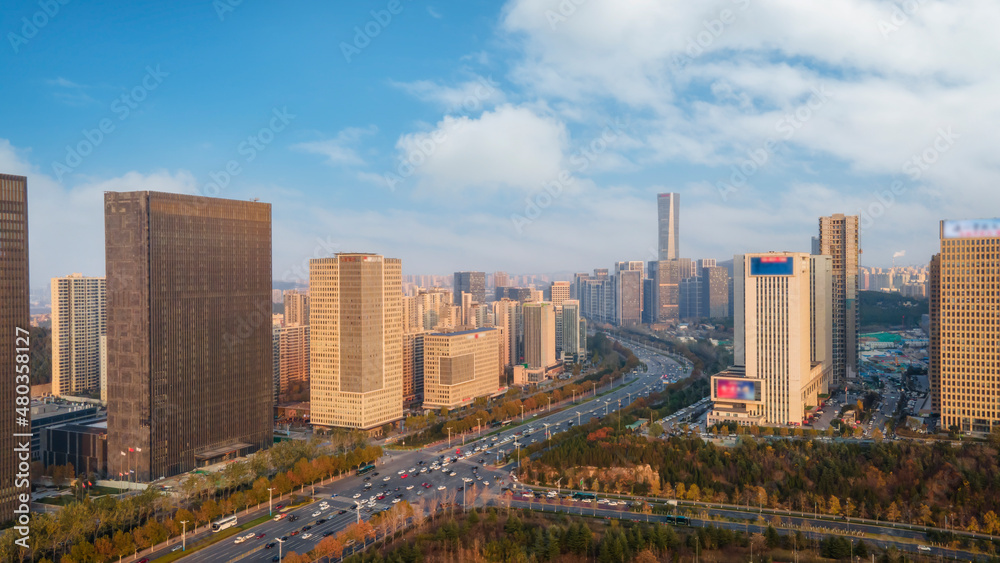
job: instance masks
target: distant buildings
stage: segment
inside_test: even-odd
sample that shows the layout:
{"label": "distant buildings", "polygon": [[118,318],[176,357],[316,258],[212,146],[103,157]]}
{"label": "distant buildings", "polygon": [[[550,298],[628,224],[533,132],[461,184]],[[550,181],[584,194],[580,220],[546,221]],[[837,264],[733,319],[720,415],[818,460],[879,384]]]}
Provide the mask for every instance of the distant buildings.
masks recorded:
{"label": "distant buildings", "polygon": [[17,494],[30,492],[23,488],[19,490],[15,486],[18,463],[14,434],[28,430],[15,425],[14,411],[17,381],[14,376],[18,371],[16,337],[21,330],[29,331],[28,215],[27,208],[27,179],[22,176],[0,174],[0,211],[4,215],[0,225],[0,273],[4,282],[0,285],[0,328],[8,338],[8,343],[0,348],[0,367],[5,375],[0,378],[0,398],[3,402],[4,415],[0,420],[0,522],[7,522],[14,518]]}
{"label": "distant buildings", "polygon": [[680,300],[680,290],[679,285],[681,280],[679,264],[676,260],[661,260],[648,262],[650,296],[649,300],[650,308],[647,318],[650,324],[663,324],[675,322],[680,318],[679,304]]}
{"label": "distant buildings", "polygon": [[819,394],[829,392],[831,343],[830,330],[832,301],[830,257],[785,252],[736,256],[734,267],[736,289],[734,355],[734,367],[711,378],[711,396],[714,403],[708,422],[736,422],[740,424],[801,424],[807,406],[816,406]]}
{"label": "distant buildings", "polygon": [[105,194],[108,381],[108,421],[109,473],[127,476],[132,470],[140,481],[175,475],[212,462],[250,453],[272,445],[272,412],[271,257],[271,204],[143,191]]}
{"label": "distant buildings", "polygon": [[311,383],[311,424],[320,427],[343,427],[378,433],[383,425],[394,423],[402,418],[403,394],[403,317],[401,275],[401,261],[373,254],[341,253],[333,257],[310,260]]}
{"label": "distant buildings", "polygon": [[52,326],[51,346],[52,352],[52,391],[55,396],[88,394],[99,390],[106,396],[106,390],[101,388],[106,378],[104,357],[107,352],[104,348],[106,331],[106,278],[84,277],[80,273],[61,278],[51,278]]}
{"label": "distant buildings", "polygon": [[480,328],[464,331],[431,333],[424,336],[424,392],[423,407],[428,410],[444,408],[453,409],[468,405],[478,397],[488,396],[497,392],[499,387],[500,363],[499,355],[501,331],[493,328]]}
{"label": "distant buildings", "polygon": [[659,260],[672,260],[680,258],[679,247],[679,203],[680,193],[660,193],[657,198],[658,208],[658,240]]}
{"label": "distant buildings", "polygon": [[571,289],[571,283],[568,281],[555,281],[551,283],[549,291],[549,301],[555,306],[561,306],[564,301],[570,299]]}
{"label": "distant buildings", "polygon": [[[566,356],[581,355],[585,356],[586,352],[585,345],[585,330],[581,331],[580,304],[578,300],[567,300],[562,303],[561,325],[562,343],[562,351]],[[580,337],[582,332],[583,339]]]}
{"label": "distant buildings", "polygon": [[278,398],[281,403],[292,400],[291,395],[296,389],[303,393],[307,388],[310,381],[310,326],[297,324],[290,326],[284,326],[276,328],[278,335],[278,364],[279,368],[278,385]]}
{"label": "distant buildings", "polygon": [[403,350],[402,388],[404,406],[412,407],[422,403],[424,395],[424,358],[425,338],[430,331],[419,330],[414,332],[406,332],[403,336]]}
{"label": "distant buildings", "polygon": [[842,214],[837,214],[819,218],[819,232],[817,254],[832,256],[833,311],[832,318],[832,357],[833,379],[835,383],[843,383],[856,378],[858,374],[858,332],[860,307],[858,301],[859,282],[858,271],[860,254],[859,239],[858,216],[846,216]]}
{"label": "distant buildings", "polygon": [[454,291],[453,303],[460,305],[462,304],[462,292],[467,293],[471,295],[474,302],[481,303],[486,303],[486,293],[485,272],[455,272],[454,274],[453,293]]}
{"label": "distant buildings", "polygon": [[309,297],[307,293],[299,290],[288,290],[283,293],[284,305],[284,325],[289,327],[294,326],[309,326]]}
{"label": "distant buildings", "polygon": [[929,375],[933,406],[941,415],[940,428],[946,430],[955,427],[961,432],[988,433],[1000,423],[1000,392],[997,381],[1000,371],[1000,313],[996,297],[1000,292],[1000,219],[947,220],[940,223],[941,250],[931,260],[930,345]]}

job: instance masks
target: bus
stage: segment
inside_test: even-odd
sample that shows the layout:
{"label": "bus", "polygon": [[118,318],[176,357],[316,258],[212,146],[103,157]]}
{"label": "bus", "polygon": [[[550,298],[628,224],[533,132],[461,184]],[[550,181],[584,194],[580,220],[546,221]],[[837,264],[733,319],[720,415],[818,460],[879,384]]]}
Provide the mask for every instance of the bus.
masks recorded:
{"label": "bus", "polygon": [[510,419],[506,419],[508,420],[504,420],[501,424],[502,427],[505,427],[513,423],[512,422]]}
{"label": "bus", "polygon": [[676,525],[681,526],[690,526],[690,521],[689,517],[677,515],[678,516],[671,515],[667,515],[665,518],[667,523]]}
{"label": "bus", "polygon": [[375,465],[373,464],[369,464],[364,466],[357,470],[357,474],[358,476],[366,474],[375,470]]}
{"label": "bus", "polygon": [[594,493],[581,492],[577,492],[572,495],[572,500],[582,500],[586,499],[595,500],[597,495]]}
{"label": "bus", "polygon": [[216,521],[211,524],[212,532],[219,532],[230,527],[237,525],[237,516],[233,515]]}

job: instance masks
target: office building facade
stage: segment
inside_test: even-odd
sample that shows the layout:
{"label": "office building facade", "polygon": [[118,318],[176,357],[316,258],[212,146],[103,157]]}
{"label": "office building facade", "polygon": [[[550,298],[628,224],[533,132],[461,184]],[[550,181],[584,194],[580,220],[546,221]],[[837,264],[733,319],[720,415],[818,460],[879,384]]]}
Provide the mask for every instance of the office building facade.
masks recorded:
{"label": "office building facade", "polygon": [[858,216],[846,216],[842,214],[835,214],[830,217],[819,217],[819,237],[815,238],[816,254],[831,256],[833,272],[833,321],[832,325],[833,353],[833,380],[840,384],[858,378],[858,334],[860,307],[858,302],[859,280],[859,262],[860,256]]}
{"label": "office building facade", "polygon": [[310,326],[297,324],[292,326],[284,326],[279,328],[279,375],[278,386],[279,399],[282,403],[293,399],[291,395],[296,392],[301,393],[308,388],[310,380]]}
{"label": "office building facade", "polygon": [[471,404],[477,397],[488,396],[498,391],[500,362],[499,355],[501,331],[494,328],[480,328],[466,331],[431,333],[426,335],[424,341],[424,392],[423,409],[428,410],[444,408],[453,409]]}
{"label": "office building facade", "polygon": [[453,290],[454,294],[453,299],[453,303],[458,304],[462,304],[462,292],[467,293],[471,295],[474,302],[481,303],[486,303],[486,293],[485,272],[454,272]]}
{"label": "office building facade", "polygon": [[305,326],[309,325],[309,295],[303,291],[297,290],[288,290],[283,293],[284,305],[284,325],[289,327],[294,326]]}
{"label": "office building facade", "polygon": [[271,204],[144,191],[105,194],[107,322],[109,472],[146,480],[183,473],[199,466],[254,452],[272,444],[273,372],[271,316]]}
{"label": "office building facade", "polygon": [[18,372],[17,354],[14,338],[22,331],[29,331],[28,215],[27,210],[27,177],[0,174],[0,211],[4,215],[0,225],[0,245],[4,249],[0,256],[0,268],[4,282],[0,287],[0,327],[11,339],[0,351],[0,364],[5,375],[0,380],[0,400],[4,401],[5,414],[0,421],[0,522],[7,522],[14,518],[17,493],[30,491],[15,489],[15,476],[18,471],[18,464],[14,434],[28,430],[15,425],[15,417],[10,409],[15,405],[16,385],[22,383],[14,377]]}
{"label": "office building facade", "polygon": [[106,366],[106,362],[102,361],[102,336],[106,336],[106,284],[104,278],[85,277],[80,274],[74,274],[67,277],[51,278],[52,328],[51,344],[52,356],[52,393],[57,396],[69,395],[74,396],[97,392],[106,376],[102,374],[102,366]]}
{"label": "office building facade", "polygon": [[403,335],[403,399],[404,405],[411,407],[422,403],[424,392],[424,338],[430,331],[407,332]]}
{"label": "office building facade", "polygon": [[941,431],[954,427],[963,433],[989,434],[1000,422],[1000,307],[997,303],[1000,288],[1000,219],[981,219],[977,220],[947,220],[940,223],[940,251],[931,261],[930,352],[929,378],[934,405],[939,409]]}
{"label": "office building facade", "polygon": [[341,253],[333,257],[310,260],[311,382],[310,386],[311,424],[320,427],[341,427],[368,431],[374,434],[385,424],[394,423],[402,418],[403,392],[403,325],[401,271],[401,261],[373,254]]}
{"label": "office building facade", "polygon": [[556,364],[555,347],[555,314],[554,307],[549,303],[543,302],[541,303],[527,303],[522,306],[524,327],[524,361],[530,369],[547,368]]}

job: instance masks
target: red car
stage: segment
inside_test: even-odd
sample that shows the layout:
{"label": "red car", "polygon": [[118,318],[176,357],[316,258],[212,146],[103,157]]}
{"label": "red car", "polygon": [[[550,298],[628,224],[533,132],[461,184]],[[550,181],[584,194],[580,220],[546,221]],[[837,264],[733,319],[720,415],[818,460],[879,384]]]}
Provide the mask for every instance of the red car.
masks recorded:
{"label": "red car", "polygon": [[401,475],[401,478],[404,479],[408,477],[408,474],[405,473]]}
{"label": "red car", "polygon": [[294,530],[288,535],[292,536],[296,536],[299,532],[298,530]]}
{"label": "red car", "polygon": [[266,534],[265,533],[261,533],[256,536],[256,539],[260,539],[264,538]]}

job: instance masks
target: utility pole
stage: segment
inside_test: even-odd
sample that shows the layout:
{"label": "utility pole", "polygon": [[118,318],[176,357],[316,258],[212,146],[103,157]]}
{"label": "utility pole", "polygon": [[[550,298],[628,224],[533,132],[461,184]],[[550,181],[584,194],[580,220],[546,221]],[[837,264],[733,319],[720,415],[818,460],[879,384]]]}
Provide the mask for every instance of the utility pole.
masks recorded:
{"label": "utility pole", "polygon": [[481,417],[477,417],[477,422],[478,436],[476,437],[481,437]]}
{"label": "utility pole", "polygon": [[182,551],[186,551],[186,524],[188,521],[184,520],[186,521],[181,521],[183,530],[182,533]]}
{"label": "utility pole", "polygon": [[520,406],[521,410],[521,420],[523,423],[524,417],[524,408],[523,404]]}
{"label": "utility pole", "polygon": [[273,515],[272,508],[272,499],[273,493],[271,492],[275,489],[273,488],[268,488],[269,494],[269,516]]}
{"label": "utility pole", "polygon": [[450,427],[447,428],[448,436],[448,447],[450,450],[451,440],[451,436],[452,428]]}

